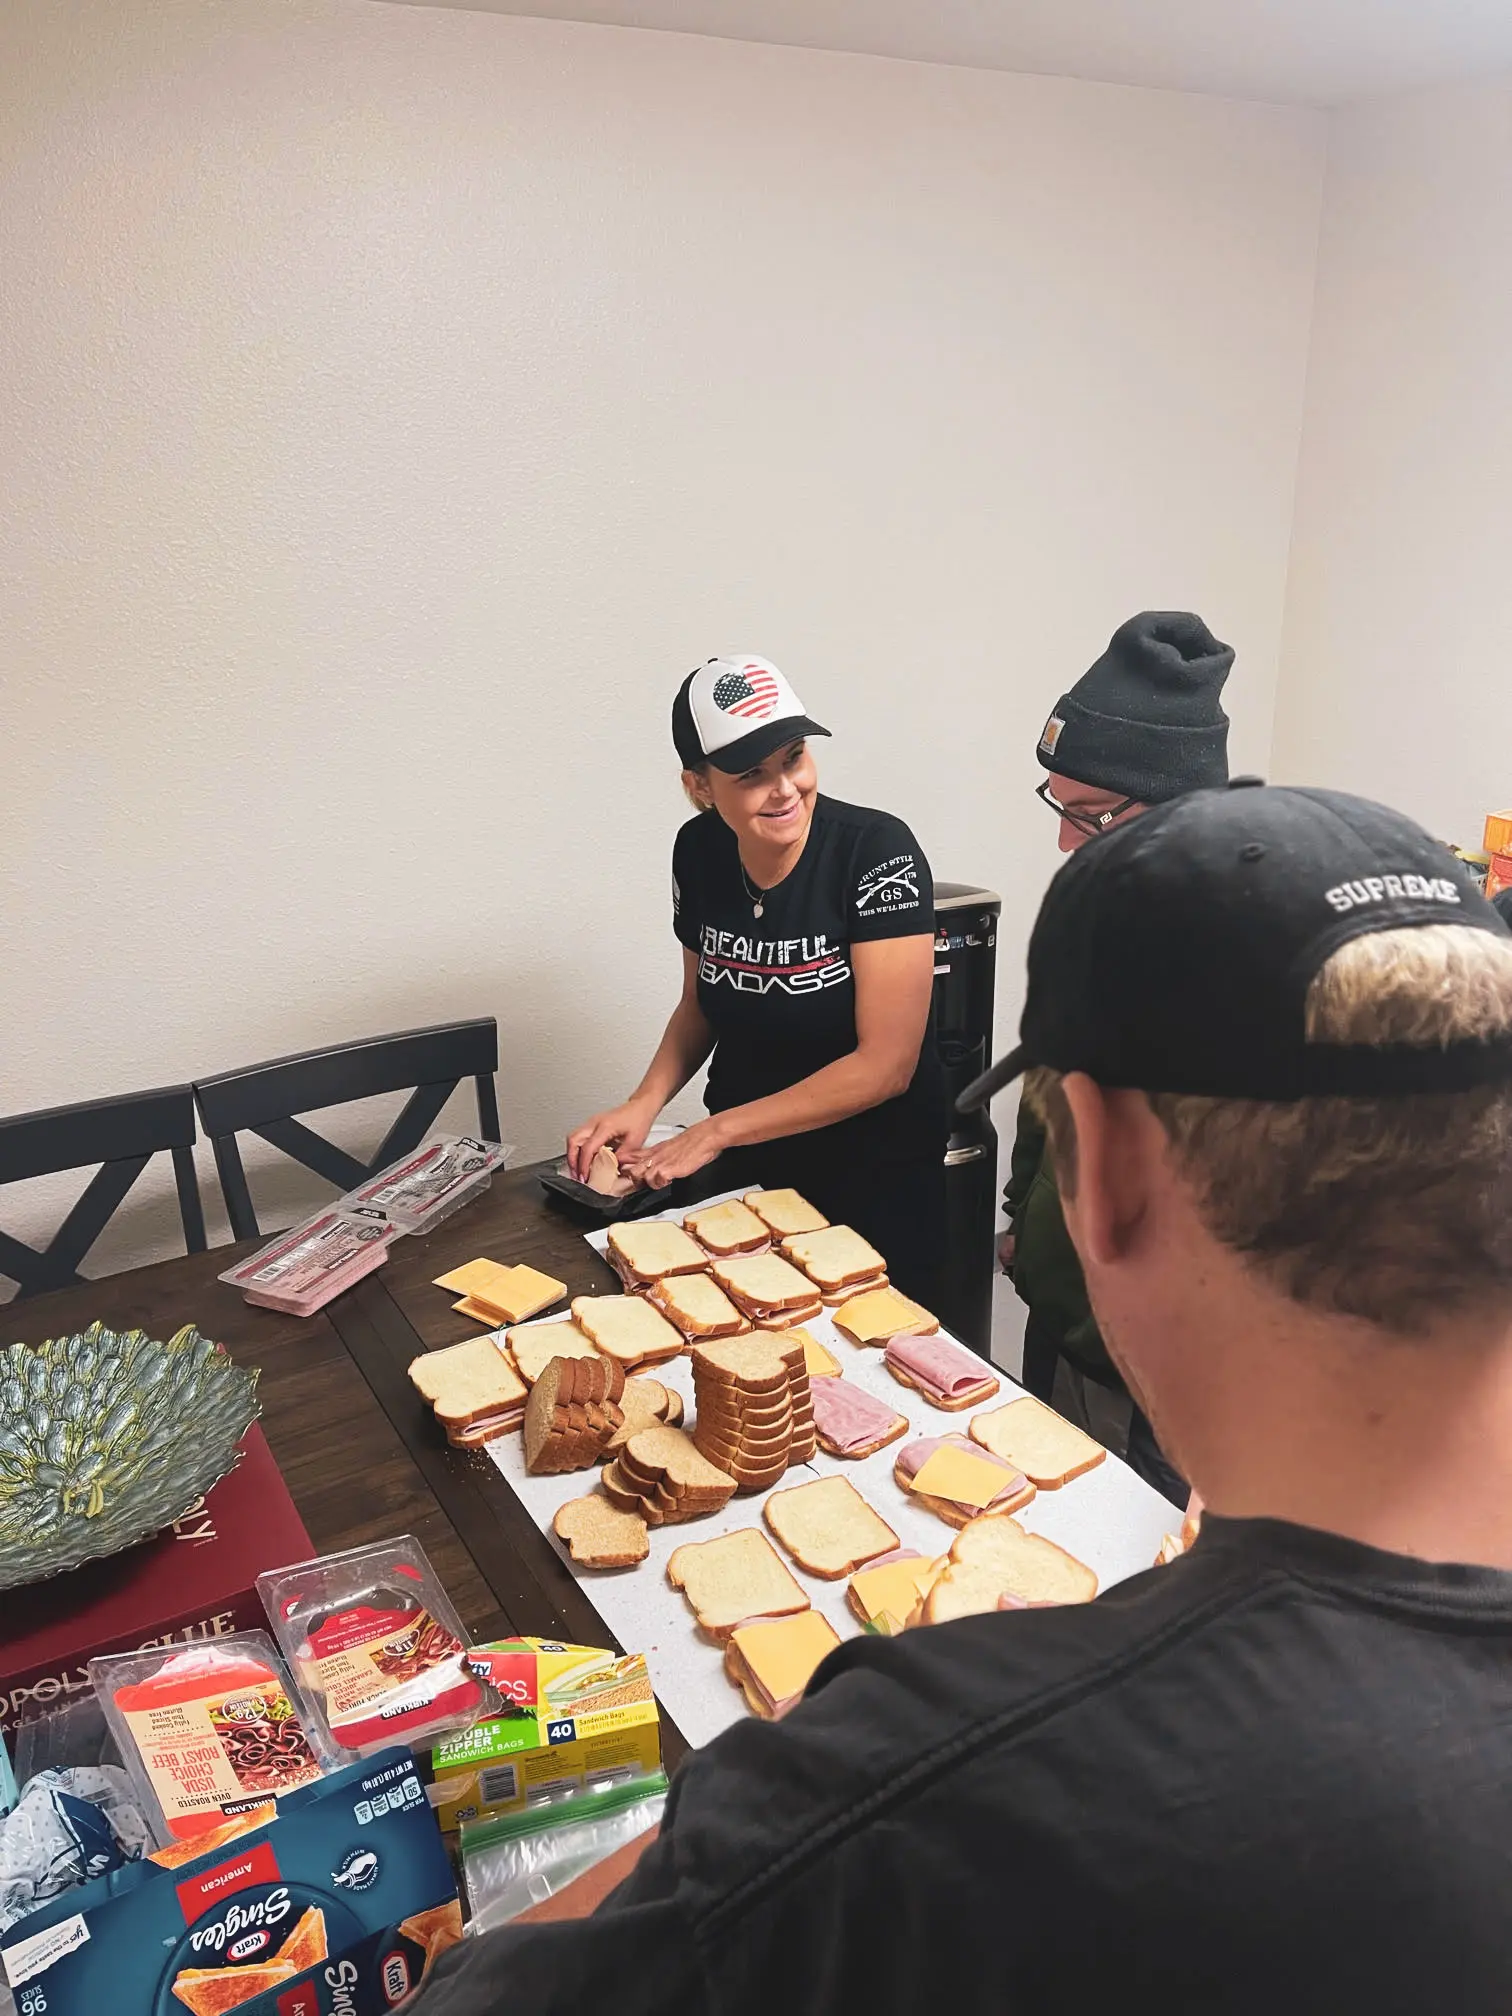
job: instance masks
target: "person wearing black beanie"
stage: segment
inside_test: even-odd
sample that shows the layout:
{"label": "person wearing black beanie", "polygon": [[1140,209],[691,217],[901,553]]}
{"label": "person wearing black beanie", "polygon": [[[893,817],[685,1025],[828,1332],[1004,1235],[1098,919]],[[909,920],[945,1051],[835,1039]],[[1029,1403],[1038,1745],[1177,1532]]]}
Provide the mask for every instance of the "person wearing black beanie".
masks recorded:
{"label": "person wearing black beanie", "polygon": [[[1060,817],[1060,849],[1068,853],[1157,803],[1228,783],[1227,722],[1220,696],[1235,656],[1194,613],[1145,612],[1126,621],[1114,634],[1106,650],[1057,702],[1045,724],[1035,753],[1048,774],[1037,793]],[[1177,1503],[1185,1503],[1187,1488],[1159,1451],[1144,1415],[1133,1404],[1103,1344],[1063,1216],[1050,1144],[1041,1118],[1022,1103],[1005,1201],[1009,1224],[1000,1253],[1028,1310],[1022,1376],[1028,1390],[1049,1405],[1063,1361],[1074,1390],[1080,1380],[1113,1392],[1128,1409],[1127,1460],[1144,1479]]]}

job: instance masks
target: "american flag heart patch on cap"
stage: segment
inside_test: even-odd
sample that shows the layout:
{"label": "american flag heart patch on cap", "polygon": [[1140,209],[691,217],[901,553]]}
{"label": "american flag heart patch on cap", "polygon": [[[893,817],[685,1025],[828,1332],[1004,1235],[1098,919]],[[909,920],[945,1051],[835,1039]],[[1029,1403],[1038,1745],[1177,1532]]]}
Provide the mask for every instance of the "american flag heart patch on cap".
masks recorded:
{"label": "american flag heart patch on cap", "polygon": [[723,713],[758,722],[771,713],[779,698],[779,686],[773,674],[760,665],[750,664],[736,670],[722,673],[713,686],[712,697],[715,704]]}

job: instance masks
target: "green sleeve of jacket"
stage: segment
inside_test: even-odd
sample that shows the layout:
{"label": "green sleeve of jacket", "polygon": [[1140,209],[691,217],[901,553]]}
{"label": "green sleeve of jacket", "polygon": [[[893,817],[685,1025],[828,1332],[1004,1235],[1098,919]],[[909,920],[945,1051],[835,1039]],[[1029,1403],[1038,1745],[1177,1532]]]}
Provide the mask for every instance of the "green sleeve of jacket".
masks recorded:
{"label": "green sleeve of jacket", "polygon": [[1080,1263],[1065,1223],[1054,1166],[1053,1151],[1042,1123],[1021,1103],[1005,1203],[1016,1240],[1012,1272],[1015,1288],[1038,1324],[1057,1340],[1059,1351],[1079,1369],[1102,1384],[1121,1388],[1122,1384],[1106,1350],[1089,1303]]}

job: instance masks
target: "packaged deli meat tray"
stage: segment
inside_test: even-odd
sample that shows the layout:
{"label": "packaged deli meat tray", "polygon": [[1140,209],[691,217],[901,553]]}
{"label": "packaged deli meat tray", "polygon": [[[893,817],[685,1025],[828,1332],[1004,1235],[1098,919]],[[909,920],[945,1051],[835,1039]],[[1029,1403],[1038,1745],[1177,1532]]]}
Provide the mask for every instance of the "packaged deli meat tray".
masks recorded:
{"label": "packaged deli meat tray", "polygon": [[499,1712],[498,1693],[467,1666],[467,1633],[422,1548],[411,1536],[394,1539],[261,1574],[258,1589],[288,1661],[310,1703],[311,1718],[322,1742],[343,1762],[395,1742],[433,1744],[470,1728],[480,1716]]}
{"label": "packaged deli meat tray", "polygon": [[277,1813],[254,1828],[166,1866],[147,1858],[95,1879],[40,1907],[0,1935],[0,1971],[26,2016],[219,2016],[230,2008],[255,2016],[372,2016],[397,2007],[420,1984],[433,1961],[462,1935],[461,1911],[447,1854],[413,1759],[407,1749],[391,1748],[291,1793]]}
{"label": "packaged deli meat tray", "polygon": [[431,1231],[456,1210],[489,1187],[494,1172],[507,1166],[515,1148],[463,1135],[438,1136],[373,1176],[342,1197],[342,1207],[381,1211],[402,1233],[413,1234]]}
{"label": "packaged deli meat tray", "polygon": [[336,1755],[308,1725],[310,1719],[268,1633],[255,1630],[189,1647],[162,1647],[93,1659],[88,1674],[157,1846],[187,1840],[317,1780]]}

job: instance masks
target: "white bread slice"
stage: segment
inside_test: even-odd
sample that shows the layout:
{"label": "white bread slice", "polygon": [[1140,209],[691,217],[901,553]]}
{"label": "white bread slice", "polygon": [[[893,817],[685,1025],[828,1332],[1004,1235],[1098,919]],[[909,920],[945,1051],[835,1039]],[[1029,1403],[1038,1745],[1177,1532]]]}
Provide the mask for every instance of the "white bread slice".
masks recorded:
{"label": "white bread slice", "polygon": [[764,1332],[779,1333],[801,1326],[822,1315],[822,1305],[817,1298],[810,1302],[778,1312],[760,1315],[754,1319],[756,1328]]}
{"label": "white bread slice", "polygon": [[877,1292],[889,1286],[888,1275],[882,1273],[857,1282],[850,1283],[834,1292],[822,1294],[821,1301],[826,1308],[839,1308],[859,1294]]}
{"label": "white bread slice", "polygon": [[750,1331],[750,1322],[709,1275],[700,1273],[668,1276],[657,1282],[650,1291],[648,1298],[689,1341],[704,1337],[736,1336]]}
{"label": "white bread slice", "polygon": [[992,1613],[1001,1608],[1005,1592],[1000,1576],[990,1568],[949,1563],[925,1595],[916,1619],[921,1624],[946,1623],[962,1617]]}
{"label": "white bread slice", "polygon": [[669,1274],[703,1271],[708,1265],[708,1256],[681,1226],[666,1221],[646,1220],[612,1225],[608,1234],[609,1250],[621,1267],[638,1280],[648,1283]]}
{"label": "white bread slice", "polygon": [[642,1362],[675,1355],[683,1350],[686,1343],[681,1333],[642,1296],[597,1296],[576,1298],[571,1305],[572,1319],[603,1355],[617,1360],[627,1368]]}
{"label": "white bread slice", "polygon": [[938,1317],[889,1286],[883,1289],[861,1293],[843,1303],[836,1311],[833,1320],[837,1329],[858,1345],[884,1344],[894,1336],[935,1334],[939,1328]]}
{"label": "white bread slice", "polygon": [[979,1445],[1012,1464],[1041,1490],[1055,1490],[1102,1463],[1107,1453],[1102,1445],[1037,1399],[1026,1395],[995,1409],[974,1415],[967,1432]]}
{"label": "white bread slice", "polygon": [[776,1237],[782,1238],[825,1228],[830,1222],[793,1188],[778,1188],[747,1193],[743,1201],[769,1228]]}
{"label": "white bread slice", "polygon": [[958,1566],[985,1570],[998,1578],[999,1592],[1012,1595],[1029,1604],[1061,1604],[1090,1601],[1097,1594],[1098,1580],[1093,1571],[1066,1551],[1042,1536],[1028,1534],[1010,1514],[986,1513],[971,1521],[958,1535],[951,1548],[951,1560]]}
{"label": "white bread slice", "polygon": [[797,1563],[809,1573],[830,1580],[843,1578],[876,1556],[899,1548],[899,1538],[845,1477],[826,1477],[773,1493],[764,1506],[765,1521]]}
{"label": "white bread slice", "polygon": [[723,1643],[739,1625],[757,1618],[789,1615],[809,1609],[809,1599],[764,1535],[756,1529],[742,1529],[715,1539],[681,1546],[672,1553],[667,1564],[668,1581],[684,1593],[703,1631]]}
{"label": "white bread slice", "polygon": [[721,1203],[696,1207],[684,1216],[683,1225],[708,1252],[720,1257],[766,1249],[771,1240],[770,1228],[742,1202],[728,1200]]}
{"label": "white bread slice", "polygon": [[591,1496],[570,1500],[559,1508],[552,1523],[555,1533],[569,1545],[573,1561],[579,1565],[604,1569],[634,1567],[650,1552],[646,1520],[640,1514],[617,1509],[602,1496]]}
{"label": "white bread slice", "polygon": [[713,1340],[696,1345],[692,1352],[695,1391],[700,1384],[738,1389],[748,1400],[761,1393],[785,1395],[789,1385],[789,1371],[779,1344],[760,1333],[739,1338]]}
{"label": "white bread slice", "polygon": [[555,1357],[591,1358],[600,1355],[590,1339],[575,1324],[559,1322],[511,1329],[506,1340],[510,1357],[521,1378],[529,1385],[533,1385],[546,1365]]}
{"label": "white bread slice", "polygon": [[710,1270],[714,1278],[737,1305],[756,1316],[779,1313],[785,1310],[804,1308],[816,1314],[814,1285],[805,1275],[775,1252],[714,1261]]}
{"label": "white bread slice", "polygon": [[851,1283],[862,1282],[886,1273],[886,1261],[870,1243],[848,1226],[831,1226],[814,1232],[790,1236],[782,1241],[781,1250],[824,1292],[832,1293]]}
{"label": "white bread slice", "polygon": [[492,1338],[484,1336],[419,1356],[408,1367],[409,1378],[423,1397],[433,1405],[438,1419],[447,1428],[464,1429],[486,1416],[508,1411],[526,1400],[526,1385]]}

